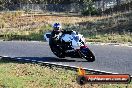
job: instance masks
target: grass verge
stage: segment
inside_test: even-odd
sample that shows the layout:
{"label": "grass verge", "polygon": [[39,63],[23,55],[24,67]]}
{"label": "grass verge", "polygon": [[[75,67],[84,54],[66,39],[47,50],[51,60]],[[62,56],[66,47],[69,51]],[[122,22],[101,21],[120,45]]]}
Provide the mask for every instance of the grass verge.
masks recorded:
{"label": "grass verge", "polygon": [[76,81],[77,73],[76,71],[73,71],[60,68],[53,67],[49,67],[38,65],[40,64],[23,63],[11,61],[6,61],[8,60],[1,59],[0,62],[0,87],[3,88],[132,88],[132,83],[128,84],[88,84],[82,86],[78,85]]}
{"label": "grass verge", "polygon": [[109,34],[104,35],[98,34],[100,35],[95,35],[86,37],[86,41],[89,42],[97,42],[110,43],[126,43],[131,42],[132,44],[132,35],[125,35],[127,34],[123,35],[116,34],[112,35],[107,35]]}
{"label": "grass verge", "polygon": [[[99,34],[97,35],[89,35],[85,36],[86,40],[86,42],[95,42],[110,43],[128,43],[128,42],[132,43],[132,35],[125,35],[127,34],[123,35],[118,35],[120,34],[112,35],[106,35],[108,34],[104,35]],[[22,40],[26,41],[24,40],[29,41],[44,41],[44,36],[43,38],[44,33],[40,32],[42,33],[31,33],[28,35],[22,35],[12,34],[0,35],[0,39],[3,39],[5,41],[18,40]]]}

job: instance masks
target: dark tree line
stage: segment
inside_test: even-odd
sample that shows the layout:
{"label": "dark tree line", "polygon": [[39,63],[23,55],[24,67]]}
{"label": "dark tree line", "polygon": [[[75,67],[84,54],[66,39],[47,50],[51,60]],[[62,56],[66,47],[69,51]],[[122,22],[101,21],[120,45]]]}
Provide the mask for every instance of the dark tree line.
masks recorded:
{"label": "dark tree line", "polygon": [[69,4],[75,2],[72,0],[0,0],[0,10],[6,10],[7,9],[12,10],[16,10],[16,8],[20,6],[22,4]]}
{"label": "dark tree line", "polygon": [[11,10],[17,10],[15,9],[21,5],[19,4],[67,4],[76,3],[81,4],[85,7],[81,10],[84,12],[81,12],[85,15],[100,15],[104,14],[108,15],[114,13],[126,11],[130,11],[132,8],[132,1],[130,0],[124,0],[128,3],[122,4],[121,5],[121,0],[116,0],[117,5],[116,5],[112,8],[106,9],[105,11],[101,11],[103,10],[99,8],[98,9],[94,7],[93,6],[94,2],[98,1],[101,2],[100,4],[104,3],[103,4],[101,8],[104,8],[104,6],[103,6],[106,1],[107,0],[0,0],[0,11],[8,9]]}
{"label": "dark tree line", "polygon": [[[0,0],[0,10],[3,9],[8,8],[6,9],[10,9],[12,5],[13,8],[13,6],[16,7],[21,5],[19,4],[67,4],[76,3],[83,4],[87,2],[90,3],[88,2],[92,0]],[[14,7],[14,9],[15,9],[15,8]]]}
{"label": "dark tree line", "polygon": [[116,5],[112,8],[106,9],[104,12],[103,10],[103,14],[108,15],[115,13],[121,12],[130,11],[132,10],[132,1],[127,3],[122,4],[118,4]]}
{"label": "dark tree line", "polygon": [[[124,3],[121,3],[121,0],[116,0],[116,3],[115,1],[116,5],[115,6],[111,8],[111,7],[107,9],[104,8],[105,3],[104,5],[105,1],[105,0],[95,0],[97,1],[101,1],[100,5],[101,3],[102,5],[102,7],[97,9],[96,8],[88,9],[92,12],[90,13],[89,12],[87,9],[83,14],[85,15],[89,15],[90,14],[91,16],[96,15],[97,16],[108,15],[112,15],[114,13],[122,12],[131,11],[132,9],[132,0],[124,0]],[[103,7],[103,11],[102,9]],[[90,7],[89,6],[89,8],[90,8]]]}
{"label": "dark tree line", "polygon": [[51,4],[69,4],[77,1],[78,2],[81,0],[0,0],[0,4],[4,4],[8,3],[17,4],[21,3],[26,4],[30,3],[37,4],[44,4],[42,3],[46,4],[44,3]]}

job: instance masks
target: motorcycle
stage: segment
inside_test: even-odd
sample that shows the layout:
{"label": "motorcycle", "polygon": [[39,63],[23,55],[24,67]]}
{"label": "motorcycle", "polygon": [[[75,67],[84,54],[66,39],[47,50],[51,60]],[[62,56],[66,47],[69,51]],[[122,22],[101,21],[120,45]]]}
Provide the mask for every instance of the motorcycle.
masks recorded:
{"label": "motorcycle", "polygon": [[90,62],[91,62],[95,61],[95,57],[91,50],[90,50],[86,44],[85,39],[83,36],[84,35],[79,34],[78,32],[72,31],[64,31],[66,32],[61,33],[63,34],[57,35],[53,38],[52,39],[51,32],[49,32],[45,34],[44,33],[44,38],[48,43],[49,41],[49,45],[51,49],[51,50],[57,57],[62,58],[68,57],[75,58],[80,58],[85,59]]}

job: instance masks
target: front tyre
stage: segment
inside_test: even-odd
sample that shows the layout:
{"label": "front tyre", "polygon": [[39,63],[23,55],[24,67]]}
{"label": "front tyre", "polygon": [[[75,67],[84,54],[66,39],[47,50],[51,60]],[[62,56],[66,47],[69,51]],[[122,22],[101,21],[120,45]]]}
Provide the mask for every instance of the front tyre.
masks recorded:
{"label": "front tyre", "polygon": [[87,48],[81,48],[80,51],[81,57],[85,59],[89,62],[91,62],[95,61],[95,57],[91,51]]}

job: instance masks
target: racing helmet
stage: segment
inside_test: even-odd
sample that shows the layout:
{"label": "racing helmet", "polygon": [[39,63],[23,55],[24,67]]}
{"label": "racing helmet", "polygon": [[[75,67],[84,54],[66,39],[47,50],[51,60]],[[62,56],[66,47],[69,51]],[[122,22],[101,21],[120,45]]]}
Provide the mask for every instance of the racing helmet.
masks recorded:
{"label": "racing helmet", "polygon": [[60,30],[61,29],[61,25],[58,23],[54,23],[53,27],[55,31],[56,30]]}

